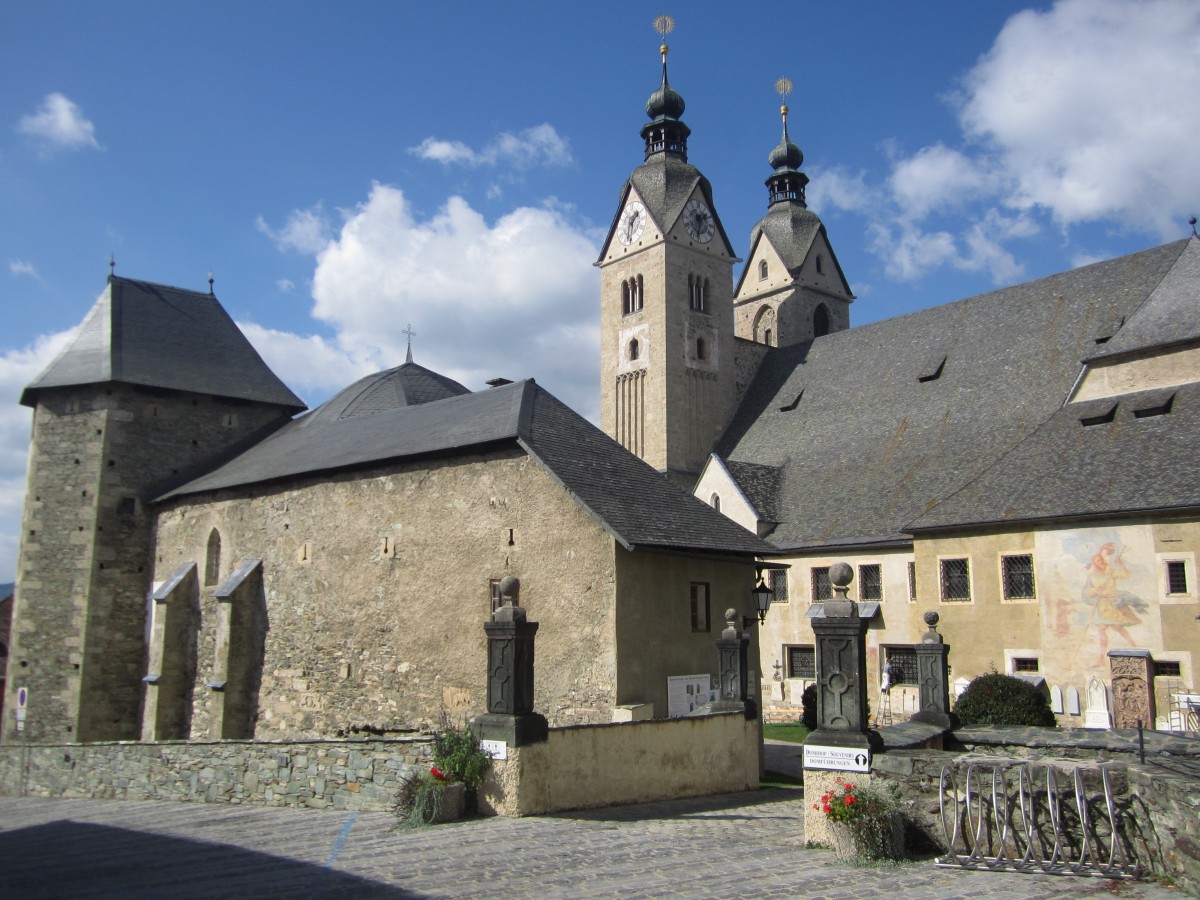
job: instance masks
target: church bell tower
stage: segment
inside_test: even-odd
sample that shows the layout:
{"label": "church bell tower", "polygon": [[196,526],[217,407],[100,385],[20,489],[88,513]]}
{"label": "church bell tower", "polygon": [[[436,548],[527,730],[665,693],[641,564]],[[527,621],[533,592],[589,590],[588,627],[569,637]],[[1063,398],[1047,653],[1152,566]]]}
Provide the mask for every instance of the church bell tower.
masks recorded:
{"label": "church bell tower", "polygon": [[[603,429],[622,445],[690,490],[712,447],[729,421],[736,400],[732,267],[738,261],[715,209],[710,182],[688,161],[687,141],[691,131],[681,119],[685,105],[682,96],[670,87],[667,72],[668,46],[661,44],[662,82],[645,104],[650,122],[640,130],[645,146],[644,163],[633,171],[621,190],[621,199],[597,264],[601,271],[601,408]],[[675,23],[664,15],[654,22],[663,40]]]}

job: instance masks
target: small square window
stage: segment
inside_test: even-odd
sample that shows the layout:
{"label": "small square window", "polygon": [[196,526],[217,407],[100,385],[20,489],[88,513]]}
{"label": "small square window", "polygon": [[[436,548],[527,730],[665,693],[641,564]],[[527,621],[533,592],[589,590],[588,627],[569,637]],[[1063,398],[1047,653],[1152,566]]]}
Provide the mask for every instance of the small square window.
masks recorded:
{"label": "small square window", "polygon": [[1001,564],[1003,595],[1005,600],[1024,599],[1036,599],[1033,563],[1033,558],[1031,554],[1001,556]]}
{"label": "small square window", "polygon": [[880,564],[867,564],[858,566],[859,588],[859,599],[863,601],[871,600],[876,601],[882,600],[882,587],[881,568]]}
{"label": "small square window", "polygon": [[1177,678],[1181,677],[1181,665],[1179,661],[1164,661],[1154,660],[1154,678],[1162,677]]}
{"label": "small square window", "polygon": [[705,583],[692,583],[690,591],[691,619],[691,627],[693,632],[710,632],[709,617],[709,585]]}
{"label": "small square window", "polygon": [[816,678],[815,657],[815,648],[811,646],[790,646],[785,649],[788,662],[787,678],[800,678],[812,680]]}
{"label": "small square window", "polygon": [[812,602],[821,602],[833,599],[832,584],[829,577],[830,567],[812,567],[811,572],[811,594]]}
{"label": "small square window", "polygon": [[774,569],[770,571],[770,587],[772,591],[772,602],[777,603],[785,603],[789,601],[788,584],[788,574],[787,570]]}
{"label": "small square window", "polygon": [[942,601],[959,602],[971,600],[970,588],[969,565],[968,558],[954,558],[940,560],[940,573],[941,597]]}
{"label": "small square window", "polygon": [[1012,661],[1012,670],[1014,674],[1035,674],[1040,671],[1040,667],[1038,658],[1022,657],[1014,657]]}
{"label": "small square window", "polygon": [[1166,570],[1168,594],[1188,594],[1188,586],[1186,568],[1184,561],[1166,561]]}

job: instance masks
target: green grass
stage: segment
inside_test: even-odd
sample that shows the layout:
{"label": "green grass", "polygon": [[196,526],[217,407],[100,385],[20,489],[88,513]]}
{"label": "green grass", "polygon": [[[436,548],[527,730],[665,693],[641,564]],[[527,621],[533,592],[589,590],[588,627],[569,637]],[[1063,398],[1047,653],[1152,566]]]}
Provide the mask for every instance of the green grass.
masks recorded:
{"label": "green grass", "polygon": [[802,743],[809,733],[808,729],[800,723],[787,723],[783,724],[763,724],[763,736],[767,739],[786,741],[796,743]]}

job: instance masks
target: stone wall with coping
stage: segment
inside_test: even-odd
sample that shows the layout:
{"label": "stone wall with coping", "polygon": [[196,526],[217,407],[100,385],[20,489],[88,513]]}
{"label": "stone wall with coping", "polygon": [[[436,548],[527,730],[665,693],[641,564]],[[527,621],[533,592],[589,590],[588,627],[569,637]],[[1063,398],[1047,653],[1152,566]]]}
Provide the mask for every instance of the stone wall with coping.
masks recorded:
{"label": "stone wall with coping", "polygon": [[508,749],[508,760],[494,760],[493,771],[480,794],[480,809],[497,815],[520,816],[758,789],[761,743],[758,720],[747,720],[741,712],[627,723],[551,728],[547,742]]}
{"label": "stone wall with coping", "polygon": [[[0,745],[0,795],[137,800],[168,800],[290,807],[388,811],[395,806],[401,785],[410,775],[425,770],[433,749],[427,735],[408,738],[334,741],[256,742],[251,741],[63,744]],[[22,777],[22,757],[27,769]]]}

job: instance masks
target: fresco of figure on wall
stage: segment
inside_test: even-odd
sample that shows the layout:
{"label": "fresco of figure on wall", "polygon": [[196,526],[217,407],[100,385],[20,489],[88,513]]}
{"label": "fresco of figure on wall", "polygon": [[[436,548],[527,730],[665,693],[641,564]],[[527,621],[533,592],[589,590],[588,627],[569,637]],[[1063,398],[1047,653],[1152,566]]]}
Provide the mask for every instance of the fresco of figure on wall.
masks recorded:
{"label": "fresco of figure on wall", "polygon": [[1142,617],[1138,614],[1148,612],[1148,605],[1134,593],[1120,588],[1119,584],[1130,577],[1130,572],[1123,560],[1124,547],[1112,541],[1102,544],[1086,565],[1087,573],[1082,594],[1083,602],[1093,607],[1089,625],[1097,627],[1100,649],[1099,664],[1105,664],[1110,643],[1110,631],[1115,632],[1124,642],[1123,646],[1135,646],[1135,641],[1127,628],[1140,624]]}

